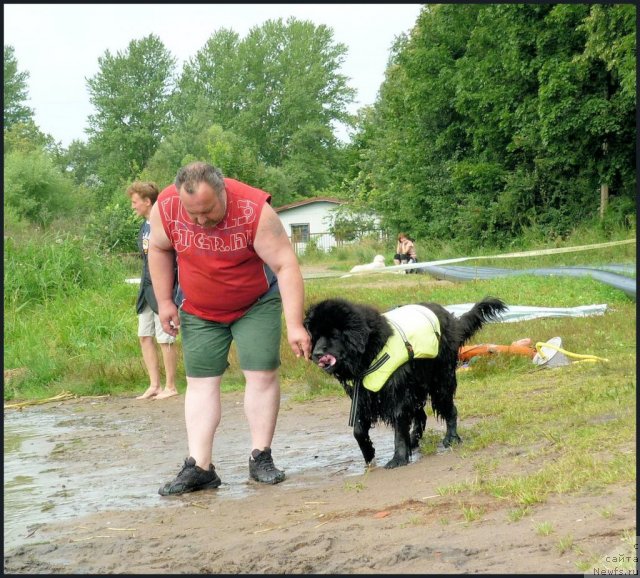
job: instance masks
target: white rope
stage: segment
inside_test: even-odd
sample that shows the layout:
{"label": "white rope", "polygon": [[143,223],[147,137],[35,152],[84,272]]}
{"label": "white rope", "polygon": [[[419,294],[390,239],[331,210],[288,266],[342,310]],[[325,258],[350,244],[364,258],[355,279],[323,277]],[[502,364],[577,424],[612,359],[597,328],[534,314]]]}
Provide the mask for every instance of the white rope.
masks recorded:
{"label": "white rope", "polygon": [[519,252],[485,256],[464,257],[424,262],[403,264],[345,274],[342,278],[349,277],[353,275],[374,274],[399,271],[403,271],[409,269],[415,269],[430,266],[442,265],[473,260],[515,258],[548,255],[572,252],[577,252],[627,244],[636,243],[636,238],[625,240],[579,246]]}

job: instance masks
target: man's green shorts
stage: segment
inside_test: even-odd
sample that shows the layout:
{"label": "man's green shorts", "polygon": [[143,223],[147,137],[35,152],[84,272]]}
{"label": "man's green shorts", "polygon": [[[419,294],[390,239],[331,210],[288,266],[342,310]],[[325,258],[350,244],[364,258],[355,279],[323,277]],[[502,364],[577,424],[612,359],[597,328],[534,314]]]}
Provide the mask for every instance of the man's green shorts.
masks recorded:
{"label": "man's green shorts", "polygon": [[228,366],[228,354],[232,341],[235,342],[241,370],[268,371],[276,369],[281,365],[280,354],[282,304],[280,294],[276,291],[261,298],[239,319],[230,323],[221,323],[203,319],[180,310],[180,324],[185,369],[187,377],[210,377],[221,376]]}

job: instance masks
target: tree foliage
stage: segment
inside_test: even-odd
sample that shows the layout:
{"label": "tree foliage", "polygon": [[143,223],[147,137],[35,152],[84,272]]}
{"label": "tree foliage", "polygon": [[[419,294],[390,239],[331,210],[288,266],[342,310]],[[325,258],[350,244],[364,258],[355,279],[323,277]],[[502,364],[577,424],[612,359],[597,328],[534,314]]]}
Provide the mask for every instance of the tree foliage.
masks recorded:
{"label": "tree foliage", "polygon": [[632,5],[548,4],[495,4],[487,5],[425,5],[411,34],[395,44],[378,100],[360,128],[358,169],[354,189],[382,214],[388,227],[413,231],[418,237],[443,236],[468,239],[470,246],[485,242],[507,242],[529,227],[538,227],[549,235],[563,235],[598,214],[601,184],[606,183],[615,199],[635,199],[635,9]]}
{"label": "tree foliage", "polygon": [[284,171],[295,195],[311,196],[333,184],[332,170],[339,166],[341,149],[333,133],[332,124],[336,122],[351,123],[347,108],[356,94],[339,70],[347,50],[343,44],[333,42],[333,32],[324,25],[316,26],[310,22],[291,18],[286,21],[272,20],[251,29],[246,38],[241,40],[235,32],[223,28],[215,32],[202,49],[185,64],[175,99],[180,131],[187,127],[198,132],[209,128],[212,121],[244,142],[266,168]]}
{"label": "tree foliage", "polygon": [[97,112],[88,118],[90,144],[99,152],[97,175],[105,188],[113,194],[138,176],[156,150],[162,139],[171,129],[172,119],[170,104],[173,89],[175,60],[157,36],[152,34],[142,39],[131,41],[126,50],[113,55],[108,50],[98,60],[100,71],[87,81],[91,101]]}
{"label": "tree foliage", "polygon": [[28,100],[28,89],[27,82],[29,77],[29,73],[25,71],[19,71],[14,47],[9,45],[4,45],[4,86],[3,99],[4,105],[3,130],[7,131],[13,126],[18,123],[28,123],[33,120],[33,110],[24,103]]}
{"label": "tree foliage", "polygon": [[[27,227],[50,223],[59,216],[91,214],[87,230],[103,250],[134,251],[137,221],[123,192],[133,179],[153,180],[161,189],[173,181],[180,166],[198,159],[218,165],[224,174],[270,191],[276,206],[319,194],[349,199],[349,210],[361,216],[376,210],[388,231],[406,230],[417,238],[459,239],[471,246],[509,243],[524,233],[536,238],[561,237],[598,216],[601,186],[607,185],[611,198],[600,227],[634,226],[636,177],[635,169],[636,61],[635,7],[630,4],[473,3],[424,5],[412,31],[395,39],[376,104],[362,108],[353,119],[347,111],[356,94],[340,70],[347,51],[328,27],[294,19],[265,21],[242,38],[231,29],[218,29],[177,74],[174,58],[155,34],[130,42],[127,49],[114,55],[107,50],[98,60],[99,72],[86,81],[95,111],[88,119],[88,142],[75,141],[65,150],[37,127],[26,101],[28,72],[21,72],[12,47],[5,45],[5,221]],[[333,130],[339,122],[355,129],[348,145],[338,142]]]}
{"label": "tree foliage", "polygon": [[38,225],[47,225],[56,217],[64,216],[74,205],[74,193],[72,181],[57,168],[48,154],[40,150],[32,150],[27,152],[19,151],[10,152],[4,156],[4,188],[5,204],[11,207],[17,217]]}

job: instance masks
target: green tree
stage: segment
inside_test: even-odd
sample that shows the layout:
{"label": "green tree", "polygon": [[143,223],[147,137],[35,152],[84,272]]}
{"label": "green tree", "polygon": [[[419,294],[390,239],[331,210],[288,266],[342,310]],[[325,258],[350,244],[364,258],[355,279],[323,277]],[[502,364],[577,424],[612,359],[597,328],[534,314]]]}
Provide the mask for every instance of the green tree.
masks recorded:
{"label": "green tree", "polygon": [[291,140],[291,154],[282,164],[283,171],[288,174],[292,181],[295,190],[305,197],[313,196],[324,190],[338,186],[335,182],[334,171],[337,166],[340,152],[330,127],[318,124],[309,123],[295,132]]}
{"label": "green tree", "polygon": [[493,4],[485,5],[425,5],[411,34],[395,43],[376,105],[365,116],[358,137],[358,170],[350,172],[354,191],[382,214],[386,226],[410,231],[419,237],[458,238],[475,247],[479,243],[507,243],[526,228],[535,228],[547,236],[563,236],[598,213],[600,183],[607,182],[620,201],[615,211],[622,214],[634,205],[635,178],[635,98],[630,87],[635,87],[635,7],[626,5],[550,4]]}
{"label": "green tree", "polygon": [[[346,107],[353,101],[355,92],[347,86],[347,79],[338,72],[347,51],[345,45],[334,42],[332,32],[329,28],[291,18],[285,23],[281,20],[265,22],[262,26],[252,28],[243,41],[232,31],[223,29],[216,32],[196,55],[186,63],[178,84],[179,89],[175,99],[180,131],[189,127],[192,134],[209,129],[212,121],[242,140],[266,168],[284,171],[289,186],[293,186],[296,194],[309,195],[332,184],[331,172],[341,163],[340,147],[333,134],[333,122],[352,123]],[[273,182],[283,184],[283,180],[277,177]]]}
{"label": "green tree", "polygon": [[636,195],[635,146],[636,76],[636,7],[628,4],[605,6],[595,4],[591,6],[588,15],[580,26],[586,36],[583,52],[579,60],[583,60],[591,76],[596,70],[601,83],[594,87],[586,115],[597,113],[598,121],[594,126],[588,125],[594,138],[593,148],[597,151],[595,165],[601,183],[610,185],[612,194],[634,206]]}
{"label": "green tree", "polygon": [[73,179],[76,184],[94,188],[99,185],[98,168],[100,156],[100,151],[96,145],[76,139],[72,141],[68,148],[61,153],[58,162],[61,168]]}
{"label": "green tree", "polygon": [[4,160],[4,186],[5,204],[12,208],[16,216],[38,225],[48,225],[56,217],[65,215],[74,205],[74,187],[69,178],[62,174],[47,154],[40,150],[32,150],[27,152],[16,151],[6,154]]}
{"label": "green tree", "polygon": [[98,176],[107,195],[117,193],[121,187],[137,177],[157,149],[162,137],[169,133],[172,125],[170,104],[174,81],[175,59],[156,35],[152,34],[142,39],[131,41],[126,50],[113,55],[107,50],[98,60],[100,71],[87,81],[91,101],[97,111],[88,118],[90,143],[99,152]]}
{"label": "green tree", "polygon": [[260,186],[261,175],[264,171],[264,166],[259,161],[256,151],[241,137],[229,131],[225,131],[220,125],[214,125],[206,131],[207,160],[215,166],[220,167],[226,177],[233,178]]}
{"label": "green tree", "polygon": [[185,63],[177,85],[177,90],[173,97],[173,107],[178,129],[186,129],[199,131],[209,128],[212,121],[226,129],[230,128],[234,119],[245,102],[244,88],[240,76],[244,64],[238,54],[240,39],[237,33],[229,29],[221,28],[214,33],[197,53]]}
{"label": "green tree", "polygon": [[15,151],[27,152],[33,150],[39,150],[53,152],[58,150],[52,137],[41,132],[33,120],[30,119],[26,121],[13,123],[10,127],[4,129],[4,154]]}
{"label": "green tree", "polygon": [[260,188],[268,192],[272,195],[272,206],[277,207],[299,200],[303,198],[295,192],[295,187],[289,174],[280,168],[267,166],[262,177]]}
{"label": "green tree", "polygon": [[464,156],[470,145],[463,119],[454,106],[456,91],[456,62],[464,53],[480,7],[475,5],[436,5],[423,8],[410,35],[399,37],[393,47],[378,100],[365,119],[366,147],[361,156],[362,172],[358,180],[368,183],[372,191],[366,196],[372,207],[382,214],[385,226],[390,229],[410,231],[418,237],[430,235],[446,237],[451,229],[453,191],[449,163]]}
{"label": "green tree", "polygon": [[295,153],[298,141],[307,144],[306,139],[294,140],[296,133],[307,130],[309,125],[331,129],[334,121],[352,122],[345,108],[353,101],[356,92],[347,86],[347,78],[338,72],[347,51],[346,45],[334,42],[332,29],[290,17],[284,24],[282,19],[268,21],[251,30],[239,49],[244,64],[241,79],[248,105],[241,110],[233,127],[241,134],[250,136],[257,145],[263,160],[272,166],[280,166]]}
{"label": "green tree", "polygon": [[29,73],[25,71],[18,71],[18,63],[15,54],[15,48],[9,45],[4,45],[4,90],[3,94],[4,110],[4,122],[3,126],[5,132],[18,123],[30,123],[33,119],[33,110],[24,104],[28,99],[28,92],[27,81],[29,77]]}
{"label": "green tree", "polygon": [[154,181],[161,188],[173,182],[179,169],[190,161],[207,159],[208,153],[207,131],[210,125],[210,121],[206,121],[198,115],[186,118],[183,123],[161,141],[155,152],[140,175],[141,179]]}

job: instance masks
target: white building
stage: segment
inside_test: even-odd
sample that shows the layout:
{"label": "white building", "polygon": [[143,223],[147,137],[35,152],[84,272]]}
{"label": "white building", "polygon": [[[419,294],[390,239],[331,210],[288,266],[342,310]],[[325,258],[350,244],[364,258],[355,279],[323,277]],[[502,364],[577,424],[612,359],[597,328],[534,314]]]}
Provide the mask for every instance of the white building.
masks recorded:
{"label": "white building", "polygon": [[319,249],[326,251],[337,245],[336,240],[330,232],[335,216],[334,211],[346,201],[328,197],[316,197],[294,202],[274,209],[281,220],[297,254],[303,254],[309,241],[313,241]]}

